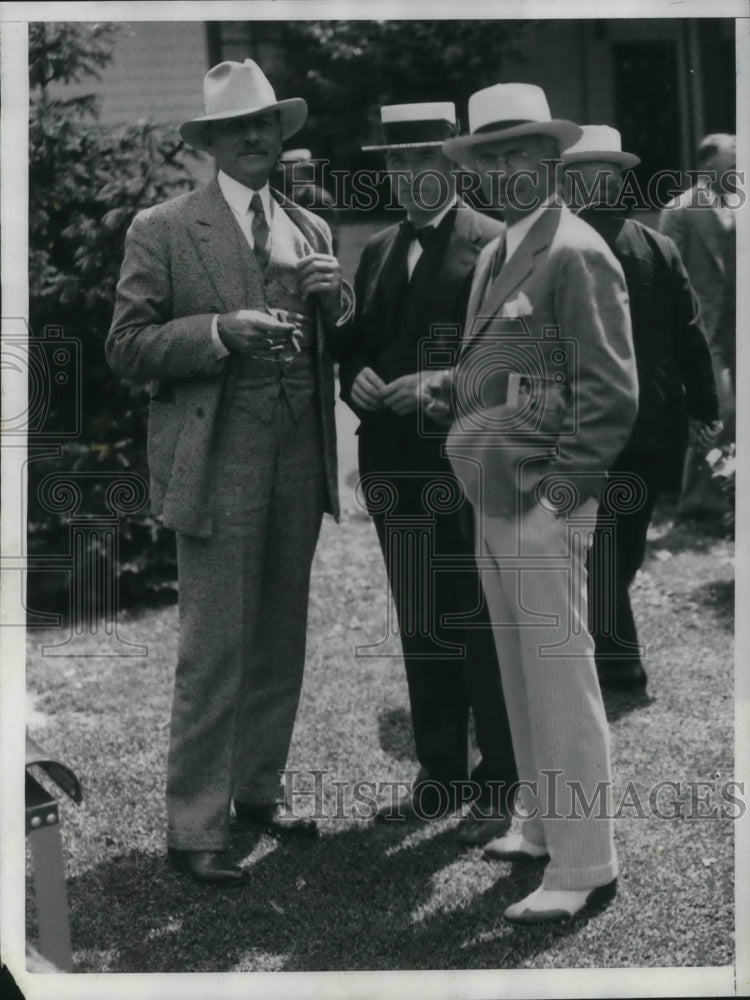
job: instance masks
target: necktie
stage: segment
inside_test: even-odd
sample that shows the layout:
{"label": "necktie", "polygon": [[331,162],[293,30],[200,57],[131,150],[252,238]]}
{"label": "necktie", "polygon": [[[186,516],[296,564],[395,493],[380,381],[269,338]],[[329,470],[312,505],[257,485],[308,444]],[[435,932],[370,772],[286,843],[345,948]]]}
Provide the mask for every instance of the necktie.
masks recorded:
{"label": "necktie", "polygon": [[503,241],[502,245],[496,250],[492,264],[490,283],[494,282],[499,275],[505,263],[507,251],[507,245],[505,241]]}
{"label": "necktie", "polygon": [[400,229],[404,237],[410,242],[415,239],[418,240],[423,250],[433,241],[437,234],[437,228],[433,226],[427,226],[418,228],[406,218],[400,224]]}
{"label": "necktie", "polygon": [[254,252],[259,265],[263,270],[267,265],[270,254],[269,240],[270,232],[260,195],[254,192],[248,209],[254,213],[251,227],[254,241]]}

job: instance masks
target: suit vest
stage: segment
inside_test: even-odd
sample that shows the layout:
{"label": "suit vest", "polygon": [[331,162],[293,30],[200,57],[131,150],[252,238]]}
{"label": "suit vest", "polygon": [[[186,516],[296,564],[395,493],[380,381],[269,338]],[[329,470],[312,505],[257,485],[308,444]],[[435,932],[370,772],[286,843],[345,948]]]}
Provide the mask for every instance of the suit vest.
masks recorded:
{"label": "suit vest", "polygon": [[[236,407],[246,410],[266,422],[271,420],[279,396],[283,395],[296,421],[309,406],[316,392],[315,341],[315,305],[311,299],[304,299],[300,290],[297,269],[298,261],[312,252],[309,242],[277,203],[274,208],[271,236],[271,252],[267,266],[262,272],[251,249],[244,240],[240,240],[246,266],[251,269],[255,290],[247,304],[247,308],[295,312],[303,315],[301,349],[296,352],[290,339],[288,349],[278,351],[278,358],[267,358],[261,352],[256,356],[239,356],[234,360],[236,375],[231,403]],[[258,288],[262,289],[262,302],[257,301]]]}

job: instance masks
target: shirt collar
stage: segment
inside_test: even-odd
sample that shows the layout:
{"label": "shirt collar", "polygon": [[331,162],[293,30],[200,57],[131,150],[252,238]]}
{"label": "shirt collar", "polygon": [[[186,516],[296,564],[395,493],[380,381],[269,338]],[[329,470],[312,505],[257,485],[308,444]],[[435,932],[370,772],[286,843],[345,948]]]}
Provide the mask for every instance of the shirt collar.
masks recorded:
{"label": "shirt collar", "polygon": [[433,228],[437,229],[440,224],[450,211],[459,203],[456,195],[452,200],[449,200],[447,204],[441,209],[439,213],[432,217],[428,223],[423,227],[418,228]]}
{"label": "shirt collar", "polygon": [[515,251],[534,224],[548,207],[556,203],[554,197],[549,197],[531,212],[514,222],[507,224],[506,239],[506,259]]}
{"label": "shirt collar", "polygon": [[218,174],[217,179],[222,194],[229,205],[237,215],[242,216],[246,215],[251,201],[256,192],[260,195],[266,217],[270,220],[272,211],[270,189],[268,182],[257,192],[232,178],[220,170]]}

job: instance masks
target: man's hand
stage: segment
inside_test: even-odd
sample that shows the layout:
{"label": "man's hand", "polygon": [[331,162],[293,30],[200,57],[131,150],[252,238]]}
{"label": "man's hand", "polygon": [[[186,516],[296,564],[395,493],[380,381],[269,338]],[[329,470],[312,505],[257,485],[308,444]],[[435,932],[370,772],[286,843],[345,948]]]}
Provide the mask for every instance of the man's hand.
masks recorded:
{"label": "man's hand", "polygon": [[326,254],[314,253],[300,260],[297,265],[300,281],[300,289],[304,296],[314,295],[329,319],[334,320],[338,319],[342,311],[342,280],[340,264],[335,256]]}
{"label": "man's hand", "polygon": [[385,382],[369,367],[364,367],[359,373],[352,384],[351,395],[352,401],[358,409],[367,412],[373,412],[382,408],[382,392],[385,388]]}
{"label": "man's hand", "polygon": [[723,430],[724,426],[721,420],[716,420],[710,423],[705,423],[691,420],[689,424],[690,442],[693,447],[700,449],[708,449],[714,444]]}
{"label": "man's hand", "polygon": [[382,394],[382,399],[385,406],[392,410],[398,415],[404,415],[416,411],[420,405],[420,377],[419,372],[402,376],[385,385]]}
{"label": "man's hand", "polygon": [[422,391],[422,400],[425,414],[438,425],[444,428],[451,426],[455,417],[453,405],[452,389],[453,383],[453,369],[440,370],[424,376]]}
{"label": "man's hand", "polygon": [[302,315],[290,313],[289,317],[293,322],[283,322],[259,310],[240,310],[236,312],[218,315],[217,328],[221,341],[229,351],[241,354],[256,354],[268,352],[270,357],[290,346],[292,332],[296,322],[303,323]]}

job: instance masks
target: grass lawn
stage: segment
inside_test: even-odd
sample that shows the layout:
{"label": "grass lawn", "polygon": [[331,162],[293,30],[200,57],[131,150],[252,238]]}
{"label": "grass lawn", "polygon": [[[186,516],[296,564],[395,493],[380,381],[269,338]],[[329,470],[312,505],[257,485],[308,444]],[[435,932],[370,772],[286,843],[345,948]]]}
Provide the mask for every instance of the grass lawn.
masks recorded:
{"label": "grass lawn", "polygon": [[[502,909],[537,885],[542,867],[483,862],[480,850],[463,852],[456,843],[454,818],[423,825],[375,824],[336,817],[336,781],[410,778],[415,773],[403,667],[398,658],[358,658],[352,648],[384,638],[388,594],[374,531],[347,489],[341,526],[326,519],[314,568],[306,679],[288,767],[300,770],[299,789],[312,787],[311,770],[321,770],[326,812],[320,840],[295,845],[235,834],[231,851],[250,871],[249,887],[238,891],[202,889],[168,870],[164,862],[164,774],[177,619],[174,606],[121,617],[121,635],[149,647],[141,658],[101,657],[96,638],[77,657],[42,656],[42,647],[60,638],[40,630],[29,633],[28,684],[31,696],[30,730],[45,748],[70,764],[84,781],[84,804],[61,804],[76,970],[83,972],[188,972],[437,969],[550,969],[729,965],[733,963],[733,822],[689,817],[689,801],[682,817],[658,819],[625,806],[615,831],[621,866],[620,891],[614,903],[596,917],[553,929],[518,930],[502,922]],[[617,802],[630,783],[646,802],[654,783],[692,781],[724,782],[733,776],[733,543],[699,527],[674,523],[669,508],[659,509],[647,562],[633,589],[651,678],[648,697],[610,696]],[[298,802],[300,812],[313,809],[312,797]],[[29,931],[34,934],[33,900],[30,895]]]}

